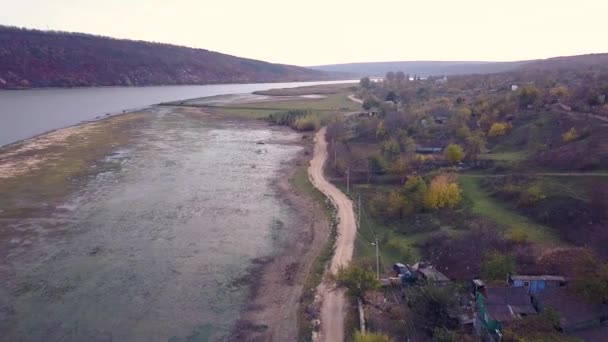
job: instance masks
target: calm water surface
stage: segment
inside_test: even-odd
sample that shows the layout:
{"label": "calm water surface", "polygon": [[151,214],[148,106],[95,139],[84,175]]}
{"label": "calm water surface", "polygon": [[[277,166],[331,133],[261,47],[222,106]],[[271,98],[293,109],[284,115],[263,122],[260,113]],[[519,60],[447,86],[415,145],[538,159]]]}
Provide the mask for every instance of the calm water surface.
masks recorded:
{"label": "calm water surface", "polygon": [[282,168],[293,160],[300,147],[287,142],[299,140],[300,135],[287,130],[271,128],[262,124],[208,120],[180,114],[168,108],[151,108],[145,125],[134,129],[134,143],[99,162],[116,164],[114,171],[99,173],[66,203],[60,204],[56,213],[47,217],[0,223],[5,229],[22,231],[25,238],[16,238],[11,242],[17,246],[0,265],[5,276],[0,285],[0,341],[214,341],[225,337],[247,301],[247,272],[257,259],[274,254],[297,222],[293,222],[291,209],[282,202],[273,184],[280,175]]}
{"label": "calm water surface", "polygon": [[259,90],[264,90],[272,88],[284,88],[318,84],[343,83],[349,81],[329,81],[325,82],[258,83],[254,84],[237,84],[190,86],[117,87],[92,88],[54,89],[42,89],[7,91],[0,90],[0,146],[37,135],[47,131],[76,124],[84,120],[91,120],[97,117],[145,107],[163,102],[226,94],[249,93]]}

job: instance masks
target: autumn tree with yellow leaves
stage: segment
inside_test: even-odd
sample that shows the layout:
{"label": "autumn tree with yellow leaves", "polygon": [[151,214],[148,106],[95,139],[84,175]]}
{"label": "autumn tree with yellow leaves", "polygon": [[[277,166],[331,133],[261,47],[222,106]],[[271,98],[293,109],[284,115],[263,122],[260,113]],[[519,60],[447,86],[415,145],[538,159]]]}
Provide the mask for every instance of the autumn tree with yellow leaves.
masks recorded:
{"label": "autumn tree with yellow leaves", "polygon": [[461,190],[456,182],[455,176],[450,174],[443,174],[436,177],[432,180],[427,192],[426,193],[424,199],[424,203],[426,207],[431,209],[454,208],[461,201]]}

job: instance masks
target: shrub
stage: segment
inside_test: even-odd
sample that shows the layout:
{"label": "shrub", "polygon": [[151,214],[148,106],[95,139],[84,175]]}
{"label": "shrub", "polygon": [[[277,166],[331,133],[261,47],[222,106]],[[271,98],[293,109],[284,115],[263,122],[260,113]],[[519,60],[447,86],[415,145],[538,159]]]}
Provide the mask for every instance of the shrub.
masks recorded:
{"label": "shrub", "polygon": [[506,134],[510,126],[506,123],[494,123],[491,127],[488,132],[488,136],[491,137],[495,137],[502,136]]}
{"label": "shrub", "polygon": [[425,207],[432,209],[453,208],[461,201],[461,191],[457,183],[451,179],[452,177],[447,174],[437,176],[433,179],[428,190],[425,195],[424,200]]}
{"label": "shrub", "polygon": [[490,252],[486,257],[486,258],[482,264],[481,271],[483,277],[490,280],[499,280],[506,279],[508,274],[514,274],[517,270],[517,266],[515,258],[513,256],[504,254],[497,252]]}
{"label": "shrub", "polygon": [[353,342],[391,342],[392,340],[386,335],[380,333],[370,332],[363,333],[359,331],[357,331],[354,336]]}
{"label": "shrub", "polygon": [[449,144],[445,150],[444,155],[447,160],[451,163],[454,164],[460,162],[464,157],[464,153],[463,149],[460,145],[454,144]]}
{"label": "shrub", "polygon": [[354,298],[363,298],[366,292],[372,290],[376,290],[380,288],[380,284],[375,273],[356,265],[351,264],[345,268],[341,268],[338,272],[336,280],[338,285],[347,288],[347,294]]}
{"label": "shrub", "polygon": [[318,115],[311,114],[307,114],[307,115],[299,117],[295,120],[293,127],[294,128],[300,131],[310,131],[318,129],[321,125],[320,119]]}
{"label": "shrub", "polygon": [[456,290],[451,286],[439,287],[432,285],[427,285],[409,288],[407,292],[407,298],[408,304],[414,317],[414,322],[426,332],[431,333],[438,328],[451,328],[455,327],[457,323],[451,318],[451,314],[458,306]]}
{"label": "shrub", "polygon": [[546,198],[546,197],[543,193],[541,187],[538,185],[533,185],[524,191],[520,193],[519,202],[523,205],[532,205],[540,201],[541,200]]}
{"label": "shrub", "polygon": [[573,126],[572,128],[562,135],[562,138],[563,142],[568,143],[574,141],[578,138],[578,134],[575,128]]}

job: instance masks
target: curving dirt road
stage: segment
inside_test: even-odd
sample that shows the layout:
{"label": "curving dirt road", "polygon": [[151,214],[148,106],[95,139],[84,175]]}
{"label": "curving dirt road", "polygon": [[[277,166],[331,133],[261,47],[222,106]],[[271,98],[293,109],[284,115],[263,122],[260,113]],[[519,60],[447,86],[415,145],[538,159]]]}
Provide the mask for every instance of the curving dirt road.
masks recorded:
{"label": "curving dirt road", "polygon": [[[338,271],[339,267],[348,265],[352,258],[357,226],[352,202],[345,194],[324,178],[324,167],[327,157],[326,128],[322,128],[315,136],[314,153],[308,171],[309,177],[314,186],[327,196],[337,209],[339,218],[338,233],[334,254],[329,270],[333,275]],[[344,290],[323,282],[318,289],[318,295],[322,298],[321,311],[321,330],[316,340],[336,342],[344,341],[344,313],[345,301]]]}

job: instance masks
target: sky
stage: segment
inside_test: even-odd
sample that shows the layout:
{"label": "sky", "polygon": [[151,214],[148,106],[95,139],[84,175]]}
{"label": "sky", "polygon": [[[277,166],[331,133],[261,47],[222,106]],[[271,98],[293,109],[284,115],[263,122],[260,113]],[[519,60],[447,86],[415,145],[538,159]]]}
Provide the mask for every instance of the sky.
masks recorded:
{"label": "sky", "polygon": [[0,25],[89,33],[106,36],[168,43],[206,49],[238,56],[280,63],[305,66],[357,62],[424,60],[512,61],[591,53],[608,52],[607,24],[608,0],[366,0],[300,0],[18,0],[0,0]]}

